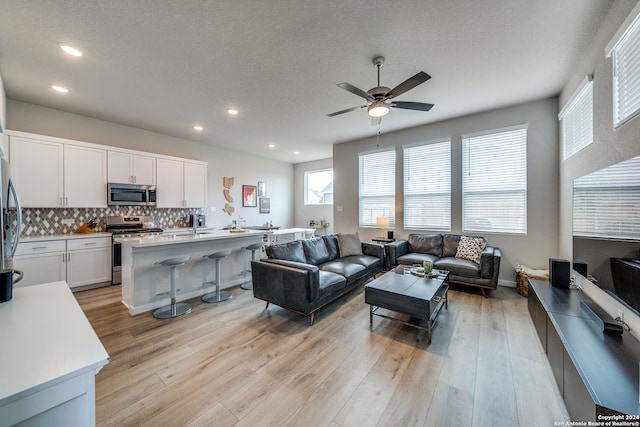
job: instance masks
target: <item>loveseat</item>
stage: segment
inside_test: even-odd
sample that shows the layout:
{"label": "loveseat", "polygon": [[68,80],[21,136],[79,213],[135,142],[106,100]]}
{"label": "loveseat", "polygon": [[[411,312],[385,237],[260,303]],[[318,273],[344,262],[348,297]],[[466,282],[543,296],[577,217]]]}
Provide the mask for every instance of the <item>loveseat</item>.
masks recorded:
{"label": "loveseat", "polygon": [[304,316],[310,315],[310,325],[313,325],[317,310],[354,289],[382,270],[384,261],[384,247],[378,244],[361,242],[357,234],[331,235],[268,246],[264,249],[268,258],[251,262],[254,297],[267,301],[267,307],[271,303]]}
{"label": "loveseat", "polygon": [[410,265],[415,264],[421,264],[425,261],[431,261],[436,269],[446,270],[450,272],[449,283],[456,283],[479,287],[483,295],[487,297],[486,290],[496,289],[498,281],[501,253],[499,248],[486,245],[486,241],[483,237],[475,236],[463,236],[456,234],[409,234],[407,240],[402,240],[385,245],[386,252],[385,269],[389,270],[400,264]]}

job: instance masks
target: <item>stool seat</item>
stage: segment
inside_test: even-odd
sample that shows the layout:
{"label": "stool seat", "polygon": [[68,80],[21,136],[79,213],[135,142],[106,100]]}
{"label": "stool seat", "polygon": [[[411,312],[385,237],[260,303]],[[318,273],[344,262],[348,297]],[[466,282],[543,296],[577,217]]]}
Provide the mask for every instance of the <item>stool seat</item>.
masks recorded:
{"label": "stool seat", "polygon": [[171,268],[171,287],[170,292],[171,300],[171,304],[167,306],[159,308],[153,312],[153,317],[160,319],[167,319],[190,313],[192,309],[191,305],[187,303],[176,303],[177,291],[176,283],[177,275],[177,267],[185,264],[191,260],[191,256],[183,256],[181,257],[176,257],[156,262],[155,264],[165,266]]}
{"label": "stool seat", "polygon": [[[261,250],[265,243],[261,242],[257,242],[257,243],[252,244],[245,247],[243,249],[251,251],[251,260],[255,260],[255,253],[257,250]],[[251,290],[253,289],[252,282],[245,282],[241,284],[241,288],[247,290]],[[246,269],[248,270],[244,270],[244,272],[250,273],[252,269]]]}
{"label": "stool seat", "polygon": [[221,277],[220,262],[223,258],[225,258],[231,254],[232,250],[221,250],[202,257],[212,259],[215,261],[216,274],[216,278],[214,282],[204,282],[202,286],[210,286],[211,284],[215,284],[216,288],[215,292],[208,293],[202,296],[202,301],[208,303],[217,303],[231,299],[233,296],[232,292],[220,290]]}

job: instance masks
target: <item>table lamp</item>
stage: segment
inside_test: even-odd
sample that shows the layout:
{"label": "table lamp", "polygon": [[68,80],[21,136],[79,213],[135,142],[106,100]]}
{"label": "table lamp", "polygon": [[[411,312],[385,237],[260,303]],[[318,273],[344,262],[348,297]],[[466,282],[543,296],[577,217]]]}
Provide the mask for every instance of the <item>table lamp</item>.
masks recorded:
{"label": "table lamp", "polygon": [[386,238],[385,229],[390,226],[389,225],[389,217],[384,216],[380,217],[376,217],[376,223],[377,227],[380,227],[382,232],[381,236],[382,238]]}

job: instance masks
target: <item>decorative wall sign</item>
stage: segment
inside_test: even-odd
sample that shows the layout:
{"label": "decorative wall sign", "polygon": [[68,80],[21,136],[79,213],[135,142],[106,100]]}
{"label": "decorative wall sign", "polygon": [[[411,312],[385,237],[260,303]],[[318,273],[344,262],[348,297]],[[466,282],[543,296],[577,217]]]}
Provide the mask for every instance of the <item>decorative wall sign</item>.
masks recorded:
{"label": "decorative wall sign", "polygon": [[264,213],[270,213],[270,198],[262,197],[260,198],[259,199],[259,213],[263,214]]}
{"label": "decorative wall sign", "polygon": [[267,187],[266,182],[258,182],[258,197],[266,197],[267,195]]}
{"label": "decorative wall sign", "polygon": [[242,185],[242,196],[243,194],[242,205],[244,207],[257,207],[257,187],[250,185]]}
{"label": "decorative wall sign", "polygon": [[234,177],[223,177],[223,187],[224,185],[223,193],[225,200],[229,203],[225,203],[225,207],[222,210],[230,216],[232,215],[235,209],[230,203],[233,203],[233,198],[230,193],[230,189],[234,184]]}

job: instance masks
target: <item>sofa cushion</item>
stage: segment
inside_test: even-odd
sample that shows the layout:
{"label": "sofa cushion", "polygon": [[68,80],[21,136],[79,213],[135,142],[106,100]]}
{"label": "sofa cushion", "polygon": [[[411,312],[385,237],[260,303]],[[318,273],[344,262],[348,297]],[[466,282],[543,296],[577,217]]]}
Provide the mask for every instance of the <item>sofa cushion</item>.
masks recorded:
{"label": "sofa cushion", "polygon": [[272,259],[276,259],[307,263],[303,248],[301,241],[296,241],[280,244],[266,246],[266,253],[268,258]]}
{"label": "sofa cushion", "polygon": [[442,257],[455,257],[460,239],[461,236],[457,234],[443,234],[443,250]]}
{"label": "sofa cushion", "polygon": [[321,237],[306,240],[302,240],[302,244],[307,263],[314,265],[317,265],[329,261],[329,254],[325,242]]}
{"label": "sofa cushion", "polygon": [[480,265],[482,251],[486,245],[486,240],[483,238],[472,237],[466,236],[461,236],[457,251],[454,257],[472,261]]}
{"label": "sofa cushion", "polygon": [[422,265],[424,261],[429,261],[435,263],[440,257],[432,255],[429,254],[417,253],[410,253],[401,256],[397,258],[397,264],[410,265],[417,264]]}
{"label": "sofa cushion", "polygon": [[329,255],[329,259],[331,260],[335,259],[339,257],[339,251],[337,237],[336,235],[330,235],[326,236],[321,236],[324,241]]}
{"label": "sofa cushion", "polygon": [[365,272],[365,267],[360,264],[350,262],[346,262],[341,257],[340,259],[327,262],[318,266],[319,269],[323,271],[327,271],[338,274],[346,278],[348,283],[355,278],[359,278],[361,273]]}
{"label": "sofa cushion", "polygon": [[442,235],[440,234],[431,235],[421,234],[410,234],[408,237],[408,252],[413,252],[433,255],[438,257],[442,256]]}
{"label": "sofa cushion", "polygon": [[449,271],[451,275],[461,276],[475,279],[480,278],[480,266],[472,261],[460,258],[450,257],[443,257],[436,261],[434,265],[436,269]]}
{"label": "sofa cushion", "polygon": [[358,233],[346,234],[337,234],[337,238],[340,256],[340,258],[353,255],[363,255],[362,251],[362,247]]}
{"label": "sofa cushion", "polygon": [[381,266],[382,261],[380,258],[368,255],[363,255],[359,256],[350,256],[341,258],[341,261],[353,263],[357,264],[362,265],[367,268]]}
{"label": "sofa cushion", "polygon": [[321,298],[327,295],[333,294],[335,292],[345,287],[347,282],[345,278],[338,274],[327,271],[319,270],[319,297]]}

